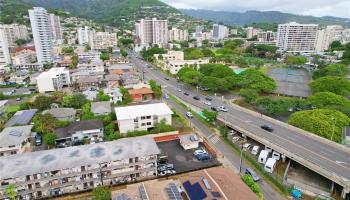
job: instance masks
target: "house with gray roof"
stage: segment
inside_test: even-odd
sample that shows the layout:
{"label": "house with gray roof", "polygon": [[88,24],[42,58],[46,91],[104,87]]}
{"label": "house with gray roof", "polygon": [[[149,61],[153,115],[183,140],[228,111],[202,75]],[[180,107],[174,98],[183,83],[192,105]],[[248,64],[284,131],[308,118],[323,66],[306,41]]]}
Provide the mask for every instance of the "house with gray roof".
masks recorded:
{"label": "house with gray roof", "polygon": [[0,134],[0,156],[6,156],[15,154],[19,154],[25,151],[26,147],[29,149],[30,145],[30,139],[32,136],[33,138],[35,133],[32,132],[33,125],[27,125],[23,126],[17,126],[5,128]]}
{"label": "house with gray roof", "polygon": [[79,140],[83,140],[84,138],[89,139],[93,137],[97,139],[102,138],[103,138],[104,134],[104,129],[103,122],[100,120],[83,120],[81,121],[76,121],[67,126],[67,127],[55,129],[54,133],[55,133],[58,137],[56,141],[57,143],[68,142]]}
{"label": "house with gray roof", "polygon": [[112,87],[114,88],[106,88],[102,91],[106,94],[109,95],[110,99],[110,102],[115,103],[121,102],[122,100],[123,95],[122,94],[120,91],[120,89],[116,87]]}
{"label": "house with gray roof", "polygon": [[95,115],[107,115],[111,113],[112,112],[111,103],[108,101],[103,101],[99,102],[92,102],[91,105],[91,112]]}
{"label": "house with gray roof", "polygon": [[18,111],[9,119],[5,125],[5,127],[10,127],[16,125],[27,125],[31,123],[32,119],[36,113],[37,111],[37,109],[33,109],[29,110],[24,110]]}
{"label": "house with gray roof", "polygon": [[51,108],[51,109],[43,111],[43,114],[49,114],[53,116],[59,120],[62,121],[74,121],[76,113],[76,110],[73,108]]}

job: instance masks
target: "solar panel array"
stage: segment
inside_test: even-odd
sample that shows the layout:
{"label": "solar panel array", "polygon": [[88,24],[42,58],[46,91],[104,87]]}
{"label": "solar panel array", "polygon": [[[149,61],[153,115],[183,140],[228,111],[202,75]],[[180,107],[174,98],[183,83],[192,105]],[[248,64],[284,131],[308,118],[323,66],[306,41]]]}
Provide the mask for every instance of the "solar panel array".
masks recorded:
{"label": "solar panel array", "polygon": [[176,183],[169,183],[168,187],[166,188],[165,189],[168,196],[170,200],[183,200],[183,199],[176,185],[174,184]]}
{"label": "solar panel array", "polygon": [[141,199],[144,200],[149,200],[146,190],[143,184],[139,187],[139,190],[141,195]]}

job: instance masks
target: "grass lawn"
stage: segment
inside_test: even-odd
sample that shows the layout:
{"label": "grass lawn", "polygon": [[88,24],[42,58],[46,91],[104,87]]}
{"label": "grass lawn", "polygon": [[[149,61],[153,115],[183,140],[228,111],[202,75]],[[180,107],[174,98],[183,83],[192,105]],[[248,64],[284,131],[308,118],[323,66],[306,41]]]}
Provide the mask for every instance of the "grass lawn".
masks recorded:
{"label": "grass lawn", "polygon": [[8,107],[7,105],[6,111],[7,113],[16,112],[20,110],[20,106],[18,105],[9,105]]}

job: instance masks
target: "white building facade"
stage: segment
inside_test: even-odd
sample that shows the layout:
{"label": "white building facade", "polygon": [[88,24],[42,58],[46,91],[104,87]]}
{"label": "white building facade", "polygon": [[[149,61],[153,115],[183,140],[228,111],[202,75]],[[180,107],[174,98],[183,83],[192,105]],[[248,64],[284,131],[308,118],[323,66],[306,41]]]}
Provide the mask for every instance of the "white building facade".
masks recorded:
{"label": "white building facade", "polygon": [[61,90],[64,86],[69,86],[70,82],[70,76],[69,71],[62,67],[58,68],[51,68],[49,71],[43,72],[36,78],[37,82],[38,91],[41,93],[50,92]]}
{"label": "white building facade", "polygon": [[62,30],[60,21],[60,17],[53,14],[49,14],[49,22],[51,31],[52,39],[53,40],[57,41],[61,41],[62,39]]}
{"label": "white building facade", "polygon": [[102,32],[94,32],[91,34],[90,41],[90,45],[91,49],[96,50],[104,50],[110,48],[115,48],[117,45],[117,35],[116,33]]}
{"label": "white building facade", "polygon": [[317,35],[318,25],[316,24],[301,24],[294,22],[286,24],[279,24],[278,26],[277,39],[277,47],[279,47],[279,50],[283,52],[306,53],[310,53],[315,52],[316,46]]}
{"label": "white building facade", "polygon": [[121,107],[116,107],[115,110],[118,125],[120,133],[126,133],[130,131],[143,130],[147,130],[154,127],[155,124],[160,122],[164,119],[167,125],[172,123],[172,119],[171,117],[173,113],[171,109],[164,103],[155,103],[153,104],[140,105]]}
{"label": "white building facade", "polygon": [[138,38],[142,47],[147,47],[151,45],[157,45],[161,47],[166,48],[168,44],[169,39],[168,34],[168,21],[166,20],[158,20],[154,18],[150,20],[145,19],[141,19],[140,22],[135,24],[135,31],[136,35]]}
{"label": "white building facade", "polygon": [[329,49],[330,44],[334,41],[341,41],[342,39],[344,29],[342,26],[338,25],[334,25],[330,26],[327,26],[326,28],[318,30],[317,32],[317,36],[316,51],[321,52],[325,51],[325,50]]}
{"label": "white building facade", "polygon": [[53,52],[52,51],[52,36],[49,19],[49,16],[47,12],[44,8],[38,7],[33,7],[33,9],[29,10],[29,14],[32,30],[34,41],[37,57],[38,62],[41,63],[51,63],[53,59],[52,56]]}
{"label": "white building facade", "polygon": [[214,40],[218,40],[223,39],[227,37],[228,37],[229,33],[229,29],[225,26],[224,25],[214,24],[213,27],[212,31],[213,35],[212,37]]}
{"label": "white building facade", "polygon": [[15,47],[16,45],[16,40],[21,39],[28,40],[29,38],[28,30],[26,26],[25,25],[13,24],[0,24],[0,29],[3,31],[8,43],[9,47]]}
{"label": "white building facade", "polygon": [[188,31],[186,30],[184,30],[176,28],[171,28],[173,29],[169,30],[169,41],[187,41],[188,39]]}
{"label": "white building facade", "polygon": [[86,26],[83,28],[81,27],[77,29],[78,41],[79,45],[81,45],[88,44],[90,40],[91,31],[89,27],[87,26]]}
{"label": "white building facade", "polygon": [[12,63],[11,60],[11,56],[10,56],[8,40],[5,33],[4,29],[1,29],[0,27],[0,67],[3,67],[7,65]]}

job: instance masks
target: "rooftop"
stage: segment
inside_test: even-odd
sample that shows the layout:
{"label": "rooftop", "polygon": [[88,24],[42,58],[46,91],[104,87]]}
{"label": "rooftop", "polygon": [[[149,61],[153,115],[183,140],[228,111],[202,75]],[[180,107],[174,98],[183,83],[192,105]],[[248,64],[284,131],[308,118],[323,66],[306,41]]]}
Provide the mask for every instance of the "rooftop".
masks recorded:
{"label": "rooftop", "polygon": [[115,109],[117,120],[120,120],[133,119],[137,117],[143,116],[156,115],[172,115],[173,113],[171,109],[164,103],[156,103],[152,104],[138,105],[132,106],[120,107],[116,107]]}
{"label": "rooftop", "polygon": [[55,129],[57,130],[53,131],[57,134],[58,138],[64,138],[71,137],[72,134],[79,131],[92,130],[98,129],[102,129],[103,128],[103,124],[102,121],[98,120],[85,120],[81,121],[76,121],[67,126],[67,127]]}
{"label": "rooftop", "polygon": [[153,93],[152,89],[144,87],[143,88],[137,89],[132,89],[128,91],[130,95],[141,94],[153,94]]}
{"label": "rooftop", "polygon": [[0,107],[5,106],[8,102],[8,100],[1,100],[0,103]]}
{"label": "rooftop", "polygon": [[30,123],[33,117],[37,111],[37,109],[33,109],[31,110],[24,110],[18,111],[9,119],[5,125],[5,127],[10,127],[14,125],[26,125]]}
{"label": "rooftop", "polygon": [[66,72],[67,72],[69,71],[65,69],[67,68],[61,67],[55,67],[53,68],[52,68],[49,70],[41,73],[37,78],[37,79],[44,78],[54,78],[59,74]]}
{"label": "rooftop", "polygon": [[91,112],[95,114],[111,113],[110,112],[112,111],[111,104],[109,101],[103,101],[99,102],[92,102],[91,105]]}
{"label": "rooftop", "polygon": [[5,128],[0,134],[0,146],[1,148],[10,146],[14,145],[16,146],[20,144],[25,140],[32,136],[31,133],[32,133],[31,128],[32,130],[33,125],[27,125],[25,126],[18,126]]}
{"label": "rooftop", "polygon": [[50,114],[55,117],[58,118],[62,118],[66,117],[73,116],[76,114],[76,110],[73,108],[51,108],[51,109],[43,111],[43,114],[47,114],[46,113]]}
{"label": "rooftop", "polygon": [[40,151],[33,152],[2,157],[0,157],[0,179],[4,179],[18,177],[57,170],[67,169],[77,167],[103,163],[107,162],[137,157],[141,157],[161,153],[153,139],[149,136],[140,136],[142,137],[125,138],[110,142],[106,142],[87,145]]}

